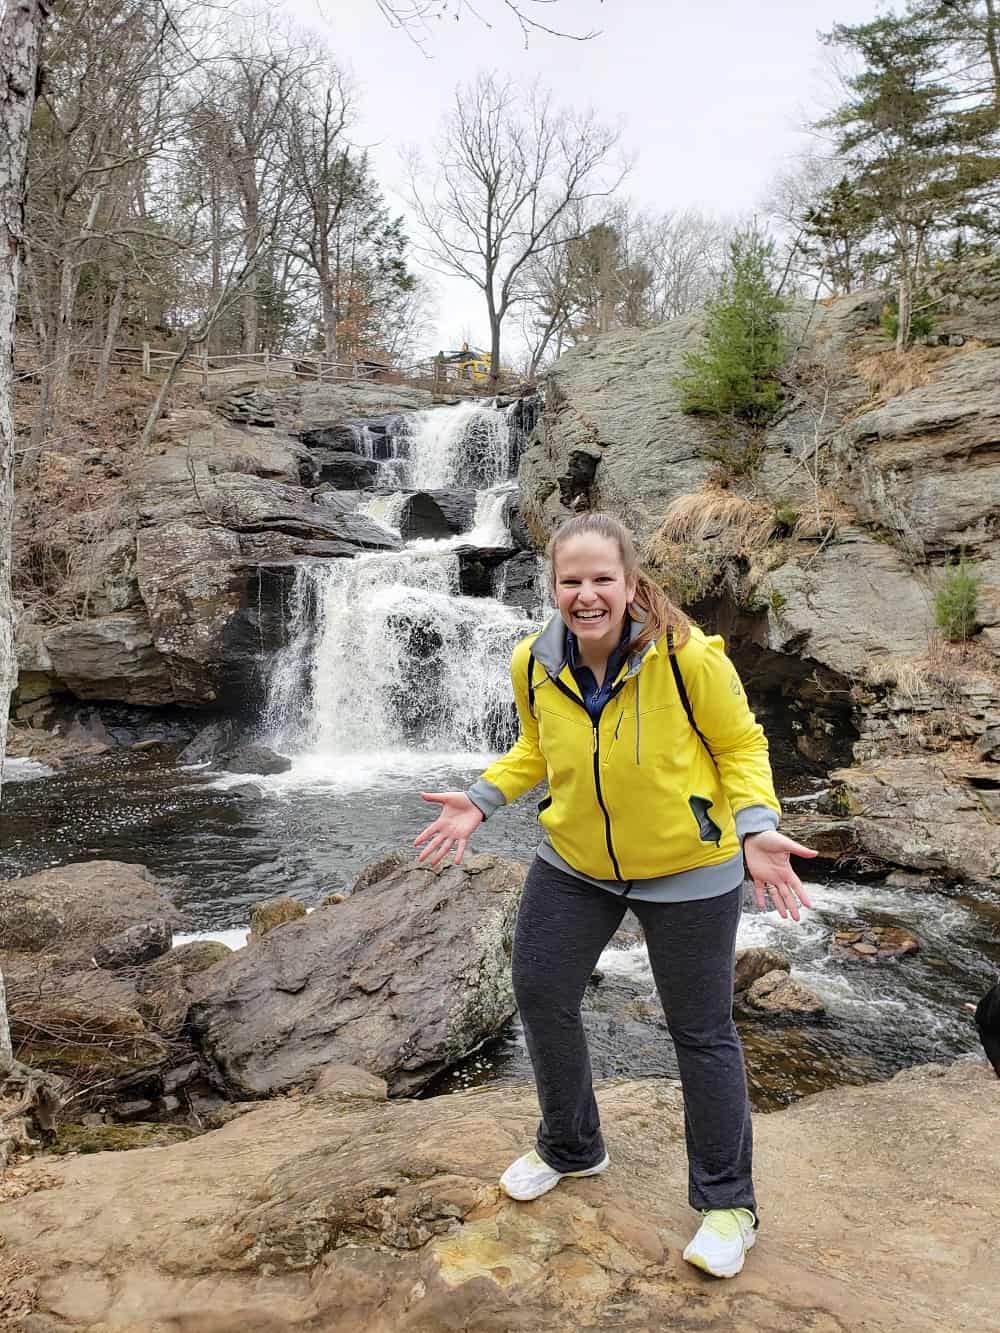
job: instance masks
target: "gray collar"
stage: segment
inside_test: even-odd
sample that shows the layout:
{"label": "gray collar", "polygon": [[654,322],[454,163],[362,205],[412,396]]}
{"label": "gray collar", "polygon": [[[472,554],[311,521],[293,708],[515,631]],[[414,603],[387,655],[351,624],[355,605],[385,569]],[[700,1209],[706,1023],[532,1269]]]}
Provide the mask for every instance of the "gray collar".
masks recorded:
{"label": "gray collar", "polygon": [[[560,615],[556,613],[548,622],[531,646],[532,655],[543,667],[551,678],[557,677],[568,663],[566,648],[566,627]],[[628,679],[637,673],[654,644],[648,644],[640,654],[631,656],[628,670],[624,678]],[[634,640],[642,631],[643,623],[630,618],[631,627],[630,640]]]}

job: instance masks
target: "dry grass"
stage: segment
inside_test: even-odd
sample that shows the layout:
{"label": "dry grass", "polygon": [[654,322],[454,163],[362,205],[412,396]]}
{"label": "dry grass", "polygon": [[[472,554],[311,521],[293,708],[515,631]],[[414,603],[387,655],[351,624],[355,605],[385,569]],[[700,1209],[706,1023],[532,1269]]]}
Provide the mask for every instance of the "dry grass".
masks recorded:
{"label": "dry grass", "polygon": [[934,636],[926,652],[912,658],[884,658],[870,662],[865,674],[866,683],[874,687],[887,686],[913,704],[927,703],[936,700],[959,701],[970,690],[1000,691],[1000,666],[994,653],[986,646],[973,642],[963,645],[950,643],[939,636]]}
{"label": "dry grass", "polygon": [[773,508],[730,492],[719,490],[707,490],[681,496],[671,503],[659,528],[650,539],[647,550],[654,561],[665,547],[671,549],[677,545],[695,545],[702,542],[712,542],[720,553],[749,556],[766,545],[777,525]]}
{"label": "dry grass", "polygon": [[0,1333],[12,1333],[23,1326],[23,1322],[35,1307],[35,1285],[31,1280],[33,1266],[27,1258],[9,1256],[4,1253],[5,1239],[0,1235]]}
{"label": "dry grass", "polygon": [[960,348],[916,344],[901,354],[892,347],[861,357],[855,364],[855,370],[867,386],[871,399],[869,407],[931,383],[937,378],[944,363],[972,347],[973,343],[967,342]]}

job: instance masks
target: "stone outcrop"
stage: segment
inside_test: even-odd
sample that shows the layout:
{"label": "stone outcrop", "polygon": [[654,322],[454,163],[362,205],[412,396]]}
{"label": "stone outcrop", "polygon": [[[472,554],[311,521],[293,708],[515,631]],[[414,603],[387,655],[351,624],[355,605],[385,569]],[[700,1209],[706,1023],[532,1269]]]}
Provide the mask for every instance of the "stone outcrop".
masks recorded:
{"label": "stone outcrop", "polygon": [[[51,625],[22,620],[17,632],[20,685],[13,709],[65,693],[84,699],[147,705],[179,704],[245,710],[259,697],[258,659],[281,643],[285,628],[281,581],[269,571],[304,557],[350,557],[363,550],[394,550],[400,544],[389,532],[356,513],[356,506],[319,488],[328,476],[339,487],[370,486],[378,465],[343,445],[356,442],[357,423],[369,417],[384,432],[386,417],[430,406],[431,395],[415,389],[350,384],[233,391],[222,400],[219,410],[180,408],[164,419],[146,457],[130,458],[126,478],[101,512],[99,529],[67,528],[66,539],[76,541],[63,596],[84,609]],[[308,446],[320,437],[339,446]],[[58,460],[47,458],[49,472]]]}
{"label": "stone outcrop", "polygon": [[475,508],[475,491],[450,488],[443,488],[438,490],[414,492],[405,499],[399,517],[399,529],[404,542],[416,538],[446,538],[466,531],[471,527]]}
{"label": "stone outcrop", "polygon": [[397,866],[391,858],[367,885],[340,904],[319,908],[303,920],[291,921],[211,970],[188,1018],[189,1030],[223,1086],[239,1096],[266,1096],[310,1080],[328,1062],[356,1064],[386,1079],[393,1095],[413,1093],[501,1028],[514,1012],[508,954],[524,867],[483,854],[437,872],[409,863]]}
{"label": "stone outcrop", "polygon": [[0,1217],[6,1263],[23,1257],[35,1306],[23,1333],[130,1331],[148,1333],[290,1333],[294,1329],[337,1329],[339,1333],[532,1333],[540,1329],[644,1333],[651,1328],[692,1327],[766,1333],[785,1328],[890,1333],[976,1333],[993,1326],[1000,1301],[1000,1268],[991,1262],[996,1224],[982,1189],[1000,1173],[1000,1140],[995,1132],[997,1082],[984,1062],[912,1070],[888,1082],[827,1092],[755,1121],[755,1161],[763,1220],[758,1243],[738,1280],[714,1283],[680,1260],[696,1220],[686,1203],[683,1109],[677,1086],[655,1080],[602,1084],[597,1093],[613,1167],[598,1178],[567,1182],[532,1205],[515,1204],[497,1191],[498,1174],[533,1140],[538,1114],[533,1088],[522,1085],[388,1104],[378,1084],[349,1070],[328,1071],[320,1091],[271,1101],[209,1133],[173,1146],[42,1159],[7,1173]]}
{"label": "stone outcrop", "polygon": [[820,1017],[825,1011],[822,1002],[804,986],[792,979],[786,969],[778,969],[766,973],[752,982],[745,992],[744,1003],[750,1008],[764,1014],[785,1016],[796,1019]]}

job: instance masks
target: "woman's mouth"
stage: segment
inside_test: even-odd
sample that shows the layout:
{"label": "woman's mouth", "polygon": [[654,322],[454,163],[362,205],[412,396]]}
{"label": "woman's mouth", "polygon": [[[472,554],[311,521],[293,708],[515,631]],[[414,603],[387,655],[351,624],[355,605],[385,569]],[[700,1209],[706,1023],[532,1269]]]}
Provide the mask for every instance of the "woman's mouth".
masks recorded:
{"label": "woman's mouth", "polygon": [[574,619],[578,620],[584,623],[595,623],[600,621],[606,617],[607,613],[605,610],[595,609],[593,610],[578,610],[574,612]]}

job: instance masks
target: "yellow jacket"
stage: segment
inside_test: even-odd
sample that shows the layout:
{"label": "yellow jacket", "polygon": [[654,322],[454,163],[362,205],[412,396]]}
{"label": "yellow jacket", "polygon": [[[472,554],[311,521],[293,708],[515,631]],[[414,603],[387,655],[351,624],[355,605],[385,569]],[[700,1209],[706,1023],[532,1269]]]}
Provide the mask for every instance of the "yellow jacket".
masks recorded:
{"label": "yellow jacket", "polygon": [[[483,773],[475,788],[496,806],[512,802],[546,778],[549,792],[539,807],[539,818],[556,852],[575,870],[598,879],[632,880],[651,879],[726,862],[741,850],[736,817],[742,811],[754,829],[776,825],[780,811],[769,766],[767,741],[750,708],[737,673],[724,652],[723,640],[692,627],[690,640],[675,653],[695,720],[708,749],[693,728],[681,700],[664,639],[649,645],[641,655],[626,658],[596,726],[591,720],[565,656],[563,622],[556,616],[542,633],[523,638],[512,654],[511,675],[522,734],[512,748]],[[529,702],[529,668],[533,686]]]}

